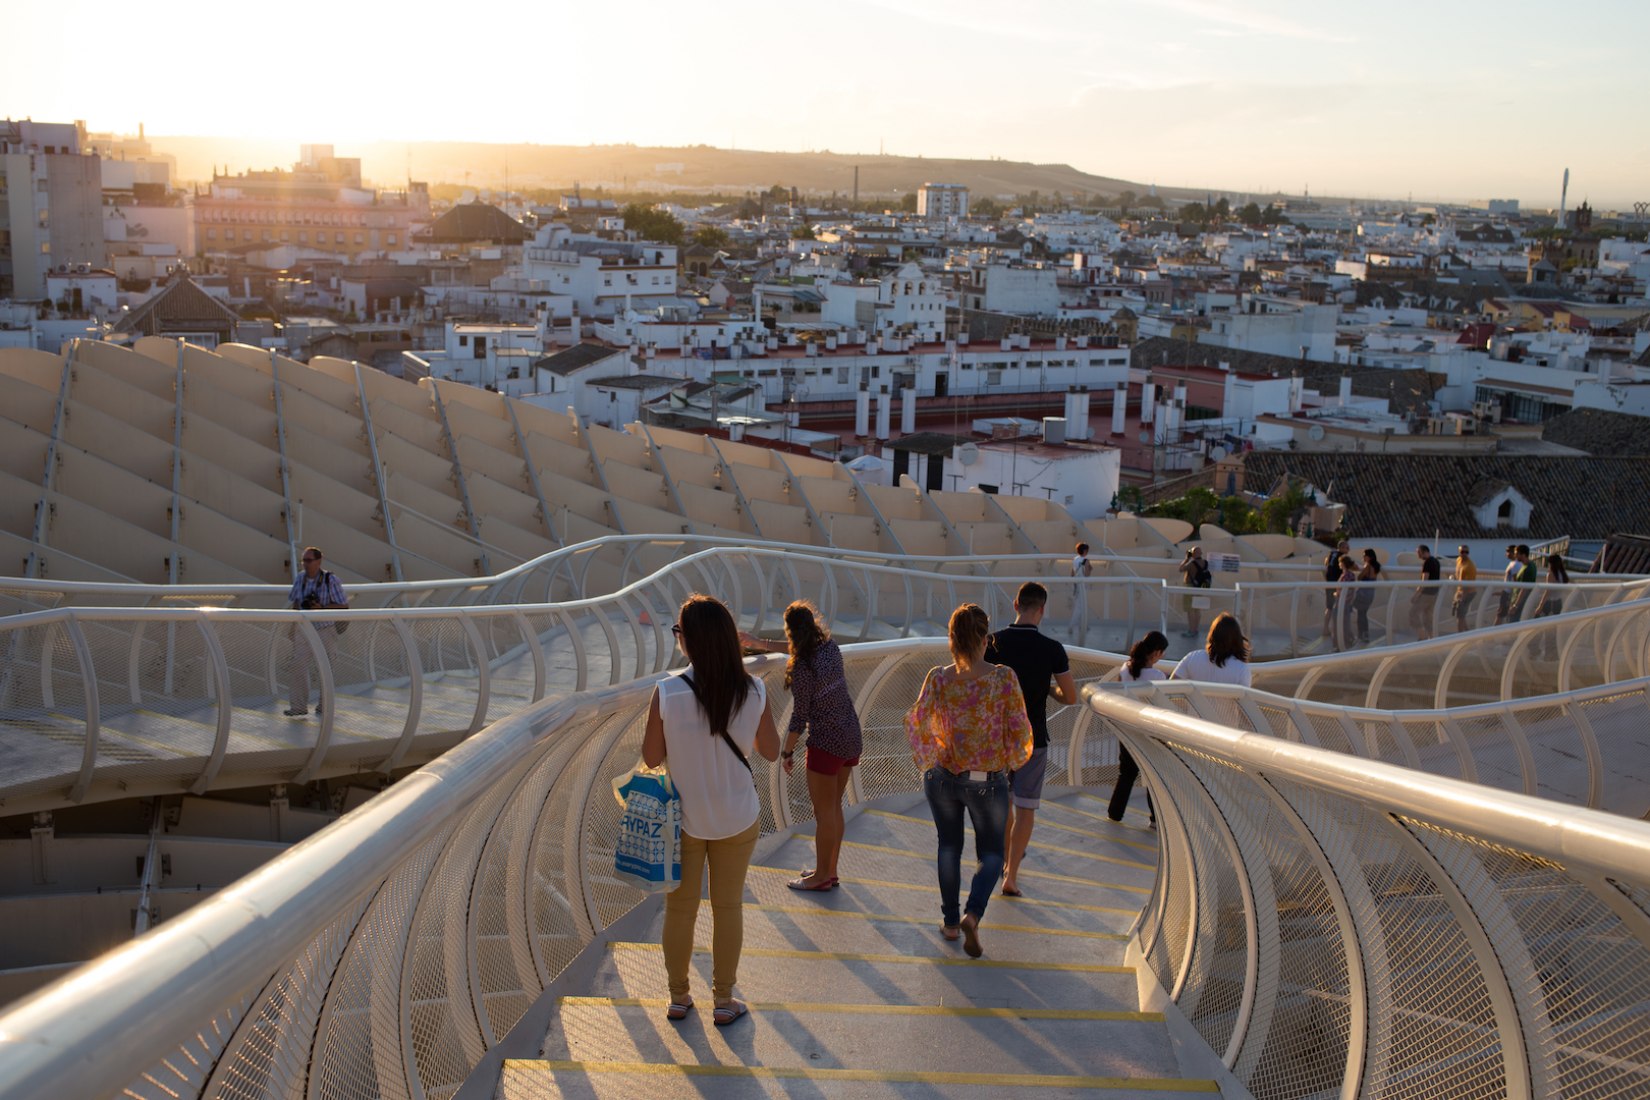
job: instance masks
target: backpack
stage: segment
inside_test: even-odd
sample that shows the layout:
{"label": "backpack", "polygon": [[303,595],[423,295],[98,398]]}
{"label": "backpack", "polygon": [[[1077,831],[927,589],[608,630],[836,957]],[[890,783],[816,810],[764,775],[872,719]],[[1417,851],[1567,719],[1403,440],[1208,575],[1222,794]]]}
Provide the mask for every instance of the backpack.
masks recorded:
{"label": "backpack", "polygon": [[1212,572],[1205,558],[1195,563],[1198,567],[1194,570],[1193,579],[1193,586],[1200,588],[1208,588],[1212,586]]}

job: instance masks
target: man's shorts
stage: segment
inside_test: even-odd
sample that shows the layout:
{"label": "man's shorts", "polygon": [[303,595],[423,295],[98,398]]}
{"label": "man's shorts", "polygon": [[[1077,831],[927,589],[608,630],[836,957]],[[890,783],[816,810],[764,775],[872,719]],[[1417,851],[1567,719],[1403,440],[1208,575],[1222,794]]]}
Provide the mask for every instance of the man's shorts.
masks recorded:
{"label": "man's shorts", "polygon": [[1437,594],[1421,592],[1413,596],[1409,611],[1409,623],[1412,628],[1418,629],[1424,626],[1430,627],[1434,619],[1437,599]]}
{"label": "man's shorts", "polygon": [[1039,806],[1041,793],[1045,782],[1047,765],[1047,747],[1034,748],[1032,755],[1023,767],[1011,773],[1011,790],[1013,805],[1018,808],[1034,810]]}
{"label": "man's shorts", "polygon": [[1338,599],[1338,590],[1333,588],[1325,590],[1325,605],[1326,611],[1334,611],[1337,605]]}
{"label": "man's shorts", "polygon": [[856,766],[860,761],[859,755],[849,759],[816,748],[810,743],[806,749],[806,771],[833,776],[839,774],[842,770]]}

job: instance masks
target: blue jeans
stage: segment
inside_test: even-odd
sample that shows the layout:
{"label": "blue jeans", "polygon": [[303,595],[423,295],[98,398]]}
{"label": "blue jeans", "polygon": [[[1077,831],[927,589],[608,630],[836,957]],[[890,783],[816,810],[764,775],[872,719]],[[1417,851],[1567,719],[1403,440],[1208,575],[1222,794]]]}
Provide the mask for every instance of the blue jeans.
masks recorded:
{"label": "blue jeans", "polygon": [[937,828],[937,867],[944,925],[954,928],[959,922],[960,863],[963,845],[965,812],[974,826],[977,865],[964,911],[982,918],[992,891],[1001,877],[1005,860],[1005,837],[1010,801],[1010,780],[1007,772],[993,772],[988,779],[975,781],[937,767],[926,772],[924,788]]}

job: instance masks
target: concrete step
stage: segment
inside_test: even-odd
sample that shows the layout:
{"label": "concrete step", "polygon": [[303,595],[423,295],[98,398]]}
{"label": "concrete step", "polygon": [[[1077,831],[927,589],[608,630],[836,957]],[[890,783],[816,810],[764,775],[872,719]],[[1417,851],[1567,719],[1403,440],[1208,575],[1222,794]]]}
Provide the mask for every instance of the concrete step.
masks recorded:
{"label": "concrete step", "polygon": [[760,1066],[630,1064],[510,1060],[505,1062],[496,1097],[500,1100],[662,1100],[666,1097],[714,1097],[718,1100],[767,1100],[829,1097],[850,1100],[994,1100],[1031,1088],[1036,1100],[1093,1100],[1097,1097],[1120,1100],[1219,1095],[1214,1081],[1025,1074],[889,1071],[850,1069],[800,1069]]}

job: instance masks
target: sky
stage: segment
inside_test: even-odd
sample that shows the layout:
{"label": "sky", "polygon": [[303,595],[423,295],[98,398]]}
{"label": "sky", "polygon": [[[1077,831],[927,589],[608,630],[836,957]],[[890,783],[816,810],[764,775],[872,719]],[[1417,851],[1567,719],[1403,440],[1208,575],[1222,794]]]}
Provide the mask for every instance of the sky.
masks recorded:
{"label": "sky", "polygon": [[1057,162],[1137,182],[1238,191],[1450,200],[1502,197],[1553,208],[1564,168],[1571,169],[1571,206],[1585,197],[1602,209],[1650,199],[1650,63],[1650,5],[1637,0],[1573,0],[1569,3],[1386,0],[1378,6],[1254,0],[841,0],[825,6],[745,0],[697,6],[654,0],[480,4],[290,0],[280,5],[230,4],[134,17],[127,2],[63,0],[13,5],[0,55],[0,116],[86,122],[92,130],[257,137],[282,143],[331,142],[345,156],[352,142],[448,140],[566,144],[708,145]]}

